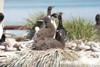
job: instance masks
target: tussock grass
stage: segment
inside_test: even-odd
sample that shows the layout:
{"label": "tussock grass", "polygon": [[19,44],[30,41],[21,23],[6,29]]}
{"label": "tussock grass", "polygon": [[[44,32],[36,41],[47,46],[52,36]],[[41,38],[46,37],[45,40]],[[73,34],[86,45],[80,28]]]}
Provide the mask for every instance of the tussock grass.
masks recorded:
{"label": "tussock grass", "polygon": [[87,41],[95,41],[98,37],[97,33],[97,29],[95,29],[91,21],[87,20],[83,18],[79,18],[81,17],[77,18],[73,18],[70,20],[66,20],[68,21],[64,20],[63,23],[63,25],[68,32],[69,40],[82,39],[80,40]]}

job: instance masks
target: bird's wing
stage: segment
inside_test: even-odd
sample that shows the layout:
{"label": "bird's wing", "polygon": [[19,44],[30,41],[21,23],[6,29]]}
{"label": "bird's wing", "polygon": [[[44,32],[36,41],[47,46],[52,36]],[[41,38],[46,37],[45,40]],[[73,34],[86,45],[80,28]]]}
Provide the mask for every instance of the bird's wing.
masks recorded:
{"label": "bird's wing", "polygon": [[53,37],[55,33],[53,32],[52,31],[50,28],[47,28],[39,30],[38,34],[37,32],[37,37],[36,41],[44,39],[45,37],[50,38],[48,37]]}
{"label": "bird's wing", "polygon": [[46,28],[39,30],[40,31],[36,34],[39,36],[45,35],[46,36],[53,35],[51,34],[52,30],[49,28]]}
{"label": "bird's wing", "polygon": [[1,24],[0,26],[0,40],[2,38],[3,30],[3,28]]}

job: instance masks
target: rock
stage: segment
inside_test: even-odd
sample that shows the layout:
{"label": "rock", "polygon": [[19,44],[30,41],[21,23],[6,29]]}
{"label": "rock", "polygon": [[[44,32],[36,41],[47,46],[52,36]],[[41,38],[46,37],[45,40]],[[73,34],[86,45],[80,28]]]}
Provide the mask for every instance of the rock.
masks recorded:
{"label": "rock", "polygon": [[91,46],[91,50],[95,52],[100,52],[100,49],[93,46]]}
{"label": "rock", "polygon": [[7,55],[1,54],[0,53],[0,57],[7,57]]}
{"label": "rock", "polygon": [[78,49],[82,50],[86,50],[90,49],[90,46],[87,46],[83,45],[85,46],[79,45],[78,44]]}
{"label": "rock", "polygon": [[99,46],[100,48],[100,42],[97,42],[97,43]]}
{"label": "rock", "polygon": [[90,49],[90,46],[85,45],[83,42],[84,41],[78,40],[74,41],[77,43],[77,49],[82,50],[86,50]]}
{"label": "rock", "polygon": [[69,48],[73,50],[77,47],[77,44],[75,43],[67,43],[66,42],[65,47]]}
{"label": "rock", "polygon": [[91,46],[91,45],[96,48],[100,48],[99,44],[95,42],[88,42],[85,44]]}

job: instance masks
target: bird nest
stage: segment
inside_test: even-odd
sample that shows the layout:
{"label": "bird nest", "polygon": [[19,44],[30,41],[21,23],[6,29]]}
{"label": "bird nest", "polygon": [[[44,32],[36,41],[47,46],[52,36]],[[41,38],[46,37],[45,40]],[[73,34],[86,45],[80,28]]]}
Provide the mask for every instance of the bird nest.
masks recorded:
{"label": "bird nest", "polygon": [[74,51],[65,50],[57,49],[49,49],[51,50],[42,51],[44,50],[38,51],[40,50],[32,50],[26,51],[19,53],[19,55],[10,62],[5,64],[1,64],[1,66],[0,67],[62,67],[62,65],[67,64],[65,62],[66,60],[71,61],[75,60],[79,57],[78,56]]}

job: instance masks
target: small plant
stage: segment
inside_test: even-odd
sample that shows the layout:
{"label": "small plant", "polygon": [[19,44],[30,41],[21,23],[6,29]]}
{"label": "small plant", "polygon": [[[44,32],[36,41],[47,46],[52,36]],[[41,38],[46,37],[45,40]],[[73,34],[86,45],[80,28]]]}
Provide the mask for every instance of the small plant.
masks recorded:
{"label": "small plant", "polygon": [[69,40],[82,39],[84,41],[92,41],[97,39],[97,31],[93,26],[93,24],[89,21],[85,20],[87,19],[81,18],[72,18],[72,20],[67,20],[69,21],[64,20],[63,23],[64,28],[68,31],[68,34],[69,38],[68,36]]}

